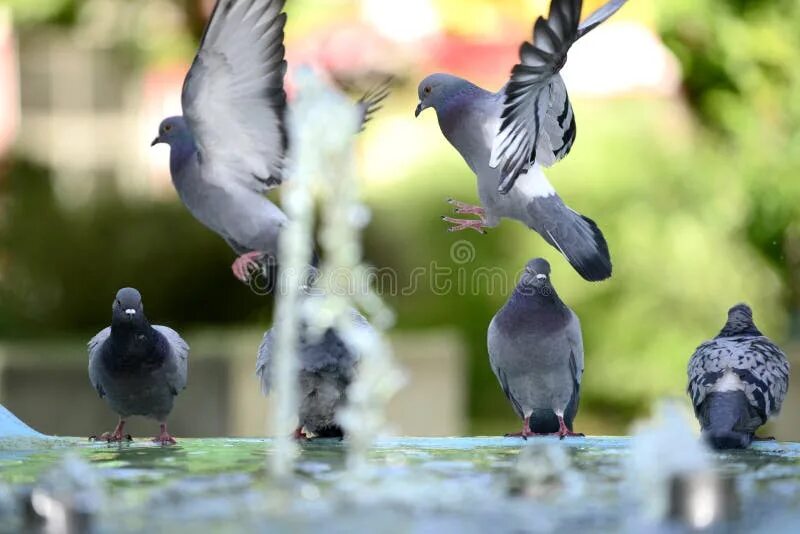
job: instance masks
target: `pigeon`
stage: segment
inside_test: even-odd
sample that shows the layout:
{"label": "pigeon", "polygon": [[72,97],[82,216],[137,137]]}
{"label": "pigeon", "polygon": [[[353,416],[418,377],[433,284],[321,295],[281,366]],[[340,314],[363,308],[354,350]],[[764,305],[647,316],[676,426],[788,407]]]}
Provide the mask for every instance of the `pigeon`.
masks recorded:
{"label": "pigeon", "polygon": [[495,94],[454,75],[437,73],[423,79],[418,88],[419,103],[415,112],[416,116],[429,107],[435,110],[442,133],[477,176],[480,205],[476,206],[449,199],[458,214],[476,215],[479,219],[442,218],[451,225],[450,231],[472,229],[484,234],[484,228],[497,226],[502,218],[511,218],[522,222],[542,236],[546,242],[558,250],[585,280],[598,281],[610,278],[612,265],[606,240],[595,222],[568,207],[545,177],[542,167],[550,166],[568,154],[574,142],[576,133],[575,118],[564,82],[559,73],[565,62],[569,48],[573,43],[619,10],[627,0],[611,0],[580,23],[582,0],[551,0],[548,18],[541,17],[535,22],[533,43],[525,42],[520,49],[520,63],[513,68],[510,81]]}
{"label": "pigeon", "polygon": [[[310,339],[307,325],[301,324],[298,349],[300,368],[298,374],[300,398],[298,417],[299,422],[294,434],[295,439],[308,439],[308,432],[319,438],[342,438],[344,433],[336,418],[339,408],[345,406],[347,389],[354,377],[359,359],[359,355],[349,348],[335,330],[330,328],[317,340]],[[261,383],[261,388],[264,395],[269,393],[272,383],[271,369],[274,346],[274,334],[272,328],[265,333],[258,350],[256,371]],[[358,328],[371,331],[372,327],[363,316],[351,309],[352,319]]]}
{"label": "pigeon", "polygon": [[783,351],[759,331],[753,322],[752,309],[746,304],[741,303],[729,308],[727,322],[715,338],[705,342],[696,349],[688,364],[688,392],[705,439],[716,449],[735,449],[748,447],[754,439],[772,439],[755,437],[756,430],[780,410],[788,389],[789,363]]}
{"label": "pigeon", "polygon": [[[214,8],[192,65],[184,81],[181,100],[183,115],[164,118],[151,146],[161,143],[170,145],[170,170],[173,184],[181,200],[197,220],[223,238],[238,256],[232,265],[233,274],[243,282],[249,281],[251,273],[276,265],[279,232],[287,224],[287,216],[263,194],[282,183],[288,142],[286,119],[287,100],[283,84],[287,66],[284,56],[285,0],[219,0]],[[366,94],[358,103],[364,125],[388,95],[388,81]]]}
{"label": "pigeon", "polygon": [[510,298],[492,319],[488,329],[487,342],[491,367],[504,393],[523,422],[522,432],[507,435],[524,437],[539,435],[584,436],[573,432],[573,422],[578,409],[580,394],[580,386],[584,365],[584,354],[580,323],[576,314],[560,300],[550,280],[550,264],[540,257],[528,262],[521,279]]}
{"label": "pigeon", "polygon": [[91,383],[98,393],[120,417],[114,432],[102,434],[100,438],[113,443],[125,439],[123,432],[127,417],[135,415],[156,419],[160,424],[160,433],[153,441],[163,444],[172,444],[176,441],[167,431],[167,418],[172,410],[175,397],[186,387],[187,380],[189,347],[177,332],[165,326],[151,325],[145,315],[141,295],[136,289],[127,287],[119,290],[112,305],[112,325],[103,329],[88,342],[89,364],[88,370]]}

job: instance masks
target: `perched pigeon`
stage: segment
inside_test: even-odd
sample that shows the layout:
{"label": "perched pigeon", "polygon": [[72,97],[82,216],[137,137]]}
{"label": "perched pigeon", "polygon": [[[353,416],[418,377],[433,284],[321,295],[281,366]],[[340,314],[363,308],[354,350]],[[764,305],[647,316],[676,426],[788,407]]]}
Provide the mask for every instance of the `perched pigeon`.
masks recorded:
{"label": "perched pigeon", "polygon": [[519,220],[538,233],[552,246],[559,250],[582,277],[593,282],[611,277],[612,267],[606,240],[596,224],[565,205],[543,173],[542,166],[549,166],[564,157],[571,149],[576,133],[575,118],[560,71],[566,60],[568,50],[574,42],[615,13],[627,0],[611,0],[579,24],[582,0],[552,0],[548,19],[541,17],[536,21],[533,44],[525,42],[520,49],[521,63],[513,68],[510,81],[495,94],[450,74],[434,74],[427,77],[418,85],[419,103],[414,114],[418,116],[425,108],[435,108],[442,134],[458,151],[478,178],[478,190],[481,206],[474,206],[450,199],[457,213],[478,215],[479,219],[442,218],[453,225],[449,231],[458,231],[470,228],[483,233],[483,228],[496,226],[503,217]]}
{"label": "perched pigeon", "polygon": [[[299,343],[300,366],[299,373],[300,406],[298,415],[299,423],[294,436],[299,439],[306,439],[306,431],[317,437],[343,437],[343,432],[336,419],[337,410],[346,403],[346,391],[354,377],[359,356],[346,346],[338,334],[332,329],[328,329],[318,341],[310,341],[305,326],[301,331]],[[258,350],[256,370],[261,382],[262,391],[265,395],[270,391],[272,379],[271,372],[274,337],[273,330],[269,329],[265,334]],[[353,319],[359,328],[368,329],[372,328],[363,316],[352,310]]]}
{"label": "perched pigeon", "polygon": [[508,301],[493,318],[488,329],[487,340],[490,364],[506,396],[523,422],[522,432],[514,434],[524,438],[535,435],[583,436],[572,432],[574,419],[578,409],[580,394],[580,385],[584,364],[583,344],[579,318],[560,299],[550,281],[550,265],[545,259],[537,258],[527,264],[521,280]]}
{"label": "perched pigeon", "polygon": [[141,295],[135,288],[123,288],[118,291],[112,307],[112,325],[102,330],[88,343],[90,381],[99,394],[120,417],[118,425],[112,433],[104,433],[100,438],[109,441],[121,441],[124,435],[123,430],[127,418],[134,415],[149,417],[160,422],[160,434],[153,440],[163,444],[176,443],[167,430],[167,418],[172,410],[175,396],[186,387],[189,347],[176,331],[164,326],[156,325],[151,326],[144,313]]}
{"label": "perched pigeon", "polygon": [[738,304],[729,310],[726,324],[715,338],[700,345],[695,351],[688,364],[688,392],[704,435],[713,447],[718,449],[745,448],[755,439],[755,431],[780,409],[787,392],[788,384],[789,364],[785,355],[778,346],[760,332],[753,322],[752,311],[747,304]]}
{"label": "perched pigeon", "polygon": [[[286,68],[283,39],[286,15],[283,11],[285,0],[219,0],[214,9],[192,66],[185,79],[182,94],[183,115],[164,119],[152,144],[166,143],[171,147],[170,167],[173,183],[183,203],[200,222],[224,238],[238,256],[232,266],[235,277],[247,282],[251,269],[272,265],[277,257],[278,235],[287,220],[286,215],[264,196],[265,192],[281,183],[288,138],[285,123],[286,97],[283,85]],[[365,123],[389,92],[385,85],[369,93],[359,103]]]}

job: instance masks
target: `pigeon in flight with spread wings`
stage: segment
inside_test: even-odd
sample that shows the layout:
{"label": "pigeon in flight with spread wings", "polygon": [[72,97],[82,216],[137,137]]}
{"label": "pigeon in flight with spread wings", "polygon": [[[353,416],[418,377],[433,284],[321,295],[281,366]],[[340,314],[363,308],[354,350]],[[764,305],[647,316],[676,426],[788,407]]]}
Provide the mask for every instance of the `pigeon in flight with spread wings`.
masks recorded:
{"label": "pigeon in flight with spread wings", "polygon": [[626,0],[611,0],[580,23],[582,0],[552,0],[548,17],[540,17],[535,23],[533,41],[523,43],[520,49],[520,63],[514,66],[509,82],[495,94],[468,81],[449,74],[436,73],[424,78],[418,87],[419,103],[415,112],[417,116],[427,108],[435,108],[442,133],[460,154],[478,178],[478,192],[481,205],[475,206],[452,200],[456,213],[478,215],[478,219],[443,218],[452,225],[451,232],[472,228],[482,233],[484,228],[496,226],[503,217],[519,220],[538,233],[552,246],[559,250],[582,277],[592,282],[611,277],[612,266],[606,240],[594,221],[570,209],[558,195],[541,170],[562,159],[571,150],[576,134],[575,117],[564,82],[559,73],[566,61],[569,49],[573,43],[614,14],[625,4]]}
{"label": "pigeon in flight with spread wings", "polygon": [[[165,143],[170,146],[170,169],[173,183],[180,198],[195,218],[225,239],[238,256],[232,266],[235,277],[247,282],[251,269],[277,258],[278,236],[287,219],[286,215],[263,194],[282,182],[288,139],[285,121],[287,101],[283,83],[287,67],[284,55],[285,0],[218,0],[203,35],[198,52],[184,82],[181,101],[184,115],[164,118],[152,144]],[[358,103],[366,123],[389,93],[388,80],[365,95]]]}

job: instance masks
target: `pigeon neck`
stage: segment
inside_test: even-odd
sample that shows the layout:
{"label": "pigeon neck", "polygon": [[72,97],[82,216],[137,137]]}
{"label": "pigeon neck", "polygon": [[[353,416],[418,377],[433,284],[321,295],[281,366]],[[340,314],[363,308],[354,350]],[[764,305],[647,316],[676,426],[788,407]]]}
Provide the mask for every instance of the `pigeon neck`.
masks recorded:
{"label": "pigeon neck", "polygon": [[196,147],[192,139],[187,136],[179,138],[171,145],[170,156],[170,169],[173,176],[181,170],[189,159],[197,153]]}
{"label": "pigeon neck", "polygon": [[158,350],[159,336],[144,317],[136,322],[120,321],[112,321],[110,340],[110,350],[106,351],[104,355],[105,364],[112,373],[128,374],[156,369],[163,363],[163,351]]}
{"label": "pigeon neck", "polygon": [[762,336],[762,334],[752,321],[734,319],[730,319],[725,325],[718,335],[717,337],[729,337],[746,335],[749,336]]}
{"label": "pigeon neck", "polygon": [[128,347],[126,348],[146,347],[152,345],[154,338],[154,331],[147,319],[141,312],[139,316],[133,319],[113,317],[111,325],[111,338],[112,344],[119,348]]}
{"label": "pigeon neck", "polygon": [[520,283],[515,289],[511,299],[523,302],[527,302],[544,305],[555,305],[564,306],[553,286],[549,284],[538,286],[532,284]]}
{"label": "pigeon neck", "polygon": [[489,93],[483,89],[467,81],[463,81],[461,87],[453,91],[449,94],[442,95],[440,102],[434,105],[442,131],[447,136],[449,131],[456,127],[464,118],[464,114],[475,101],[477,96]]}

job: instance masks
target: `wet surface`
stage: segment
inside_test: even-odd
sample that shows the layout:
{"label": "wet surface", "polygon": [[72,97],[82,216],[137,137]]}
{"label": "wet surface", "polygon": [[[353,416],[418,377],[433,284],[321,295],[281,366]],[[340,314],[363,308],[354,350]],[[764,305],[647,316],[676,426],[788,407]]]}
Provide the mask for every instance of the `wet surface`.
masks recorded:
{"label": "wet surface", "polygon": [[[88,443],[84,438],[20,439],[0,440],[0,518],[4,527],[28,527],[24,506],[32,487],[40,490],[39,507],[52,514],[60,502],[81,510],[94,532],[175,531],[238,531],[242,529],[303,532],[321,529],[326,532],[455,532],[648,531],[678,532],[676,525],[657,525],[643,513],[651,489],[630,473],[629,438],[535,439],[526,443],[517,438],[403,438],[380,441],[369,455],[369,472],[357,477],[347,472],[345,443],[333,439],[304,442],[292,481],[278,484],[265,470],[271,441],[250,439],[184,439],[174,446],[158,446],[142,438],[126,444]],[[717,528],[725,532],[800,532],[800,444],[764,442],[749,450],[714,455],[716,472],[734,478],[740,504],[737,520]],[[521,448],[528,448],[520,461]]]}

